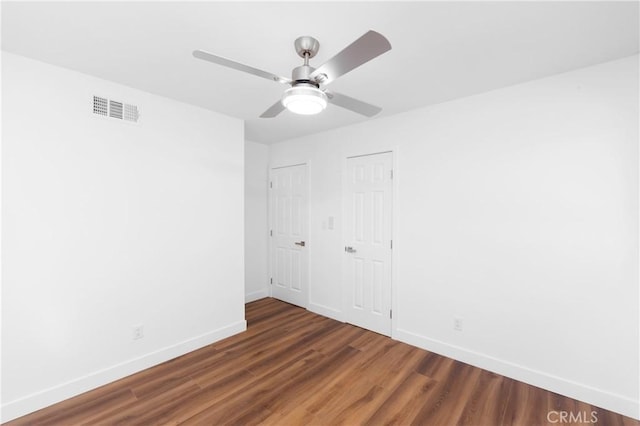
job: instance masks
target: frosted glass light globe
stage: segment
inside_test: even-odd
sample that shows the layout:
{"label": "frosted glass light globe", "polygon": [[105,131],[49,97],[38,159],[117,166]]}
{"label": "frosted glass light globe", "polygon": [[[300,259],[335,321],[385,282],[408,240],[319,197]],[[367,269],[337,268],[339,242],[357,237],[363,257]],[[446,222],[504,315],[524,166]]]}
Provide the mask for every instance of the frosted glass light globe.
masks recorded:
{"label": "frosted glass light globe", "polygon": [[293,113],[305,115],[311,115],[320,113],[327,107],[327,98],[326,94],[317,88],[306,86],[303,87],[297,86],[286,90],[283,96],[282,101],[283,106]]}

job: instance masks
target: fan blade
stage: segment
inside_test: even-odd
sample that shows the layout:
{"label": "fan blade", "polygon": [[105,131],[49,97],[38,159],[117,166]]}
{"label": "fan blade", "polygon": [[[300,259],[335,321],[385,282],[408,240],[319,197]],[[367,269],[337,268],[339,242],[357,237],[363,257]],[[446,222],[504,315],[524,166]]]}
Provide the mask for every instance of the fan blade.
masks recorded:
{"label": "fan blade", "polygon": [[196,50],[192,53],[194,57],[221,65],[230,68],[248,73],[274,81],[285,84],[290,84],[291,80],[247,65],[219,56],[210,53],[202,50]]}
{"label": "fan blade", "polygon": [[[391,49],[389,41],[382,35],[374,31],[370,30],[336,55],[311,73],[310,78],[322,84],[327,84],[339,77],[358,67],[384,53]],[[325,74],[326,78],[321,75]]]}
{"label": "fan blade", "polygon": [[275,103],[264,112],[260,115],[260,118],[273,118],[275,117],[282,112],[285,108],[280,100],[279,100]]}
{"label": "fan blade", "polygon": [[352,111],[365,116],[371,117],[379,113],[383,109],[381,108],[342,94],[334,92],[325,91],[326,94],[330,103]]}

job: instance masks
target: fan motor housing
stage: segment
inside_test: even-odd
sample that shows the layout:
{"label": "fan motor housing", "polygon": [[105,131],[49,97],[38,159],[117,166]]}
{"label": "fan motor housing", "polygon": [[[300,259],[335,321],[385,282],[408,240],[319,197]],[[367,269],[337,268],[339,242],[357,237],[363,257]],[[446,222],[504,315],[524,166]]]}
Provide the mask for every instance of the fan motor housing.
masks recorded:
{"label": "fan motor housing", "polygon": [[302,65],[293,69],[292,74],[292,80],[297,83],[308,83],[318,87],[319,85],[314,81],[310,77],[311,73],[316,69],[308,65]]}

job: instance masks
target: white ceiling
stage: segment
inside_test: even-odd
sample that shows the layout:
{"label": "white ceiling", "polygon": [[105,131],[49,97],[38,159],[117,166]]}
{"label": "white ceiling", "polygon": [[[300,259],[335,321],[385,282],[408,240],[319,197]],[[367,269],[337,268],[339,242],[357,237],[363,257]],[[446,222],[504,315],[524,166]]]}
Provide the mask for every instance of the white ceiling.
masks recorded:
{"label": "white ceiling", "polygon": [[385,35],[393,46],[392,50],[335,81],[330,89],[383,107],[383,116],[635,54],[639,49],[639,2],[283,2],[2,2],[2,46],[4,50],[72,69],[219,112],[245,120],[246,139],[269,143],[363,121],[367,118],[331,105],[322,114],[315,116],[297,116],[286,111],[275,119],[259,119],[259,115],[280,97],[286,86],[192,58],[193,49],[203,49],[286,77],[302,62],[293,49],[293,40],[302,35],[312,35],[320,41],[320,51],[310,64],[318,66],[368,30],[373,29]]}

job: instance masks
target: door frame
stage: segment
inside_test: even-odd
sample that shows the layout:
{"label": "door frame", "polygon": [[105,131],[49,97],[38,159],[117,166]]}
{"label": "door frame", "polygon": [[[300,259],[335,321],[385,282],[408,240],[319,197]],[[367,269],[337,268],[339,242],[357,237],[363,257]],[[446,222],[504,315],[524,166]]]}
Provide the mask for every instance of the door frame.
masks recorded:
{"label": "door frame", "polygon": [[307,269],[306,274],[307,286],[304,304],[304,308],[308,309],[310,297],[310,261],[312,249],[310,242],[310,214],[311,210],[309,205],[310,197],[310,166],[309,161],[302,161],[283,164],[269,165],[267,186],[268,196],[268,242],[268,268],[269,276],[267,281],[269,297],[273,297],[273,260],[273,241],[271,233],[274,227],[274,221],[272,189],[273,170],[304,165],[306,168],[306,184],[307,206],[306,218],[307,224],[307,235],[305,240],[307,252]]}
{"label": "door frame", "polygon": [[[393,242],[393,247],[391,251],[391,298],[390,305],[393,314],[391,318],[391,338],[396,338],[397,330],[398,309],[397,302],[397,289],[395,283],[398,282],[397,277],[397,255],[396,255],[398,244],[395,237],[396,229],[398,229],[397,214],[398,163],[398,147],[394,145],[386,148],[365,152],[360,150],[356,151],[345,151],[342,155],[341,178],[341,212],[342,216],[341,237],[343,247],[347,246],[347,235],[345,226],[347,211],[347,202],[346,183],[348,168],[348,161],[350,158],[367,156],[386,153],[392,153],[392,163],[393,177],[392,181],[391,234],[391,239]],[[341,272],[342,302],[342,316],[343,322],[347,322],[348,312],[349,289],[347,285],[348,260],[342,252]]]}

